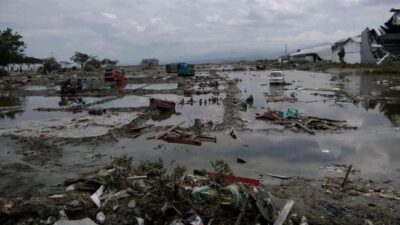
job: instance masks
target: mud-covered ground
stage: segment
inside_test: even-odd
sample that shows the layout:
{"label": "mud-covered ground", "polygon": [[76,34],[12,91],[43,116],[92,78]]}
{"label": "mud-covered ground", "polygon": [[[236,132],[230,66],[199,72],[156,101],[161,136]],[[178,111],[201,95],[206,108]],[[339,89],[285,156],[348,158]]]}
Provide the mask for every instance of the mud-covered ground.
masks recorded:
{"label": "mud-covered ground", "polygon": [[[129,79],[125,85],[103,82],[102,71],[85,74],[71,71],[67,74],[45,76],[36,74],[19,75],[1,79],[0,118],[1,147],[0,154],[0,195],[3,200],[10,198],[18,199],[24,212],[35,211],[39,217],[41,207],[34,207],[38,200],[48,202],[46,196],[64,191],[64,179],[98,168],[123,155],[133,156],[135,161],[162,159],[168,169],[180,164],[190,169],[210,169],[210,161],[217,159],[225,160],[237,175],[259,178],[266,184],[279,207],[288,199],[296,200],[291,216],[306,216],[310,224],[368,224],[369,220],[375,224],[400,224],[398,193],[400,168],[398,147],[400,143],[398,125],[400,120],[399,91],[400,80],[396,77],[386,76],[328,74],[297,71],[285,71],[286,79],[291,85],[276,87],[268,85],[268,71],[211,71],[211,66],[201,66],[194,79],[164,73],[162,68],[144,70],[136,67],[124,68]],[[350,125],[356,126],[358,130],[329,130],[310,135],[301,129],[291,130],[256,119],[256,115],[270,109],[282,111],[287,108],[295,108],[305,115],[346,121]],[[202,142],[201,146],[174,144],[160,140],[148,138],[163,130],[165,126],[175,125],[184,121],[182,127],[188,131],[216,137],[217,142]],[[353,165],[357,172],[350,174],[349,183],[370,188],[360,191],[342,191],[322,186],[325,177],[344,177],[344,171],[333,172],[326,169],[333,164]],[[83,129],[74,129],[75,121],[87,116],[87,109],[93,107],[106,108],[112,117],[100,116],[95,120],[114,121],[122,125],[111,129],[113,123],[90,128],[95,122],[82,125]],[[59,83],[68,79],[84,79],[85,88],[75,95],[61,97],[59,93]],[[177,102],[175,113],[162,113],[149,107],[150,96]],[[297,102],[266,102],[266,95],[283,96],[296,96]],[[76,111],[76,98],[82,98],[91,105]],[[58,212],[59,207],[49,202],[42,214],[48,216],[48,212]],[[334,91],[300,90],[304,88],[340,89],[340,92]],[[216,82],[219,87],[198,88],[202,84]],[[287,180],[272,178],[270,173],[292,178]],[[61,125],[71,123],[72,128],[66,133]],[[255,100],[249,105],[244,100],[252,94]],[[237,136],[234,140],[229,133],[233,127]],[[246,160],[245,164],[236,163],[238,159]],[[381,192],[386,194],[390,189],[390,195],[378,196]],[[46,129],[40,127],[46,120]],[[131,130],[138,127],[143,127],[138,131]],[[218,102],[208,100],[218,98]]]}

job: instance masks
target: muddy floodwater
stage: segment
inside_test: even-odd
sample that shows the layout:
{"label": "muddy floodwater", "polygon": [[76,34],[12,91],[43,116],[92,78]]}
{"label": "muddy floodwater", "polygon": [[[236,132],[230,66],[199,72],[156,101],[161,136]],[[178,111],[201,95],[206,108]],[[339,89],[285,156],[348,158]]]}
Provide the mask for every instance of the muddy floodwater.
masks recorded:
{"label": "muddy floodwater", "polygon": [[[400,112],[400,78],[387,76],[345,75],[296,71],[283,71],[288,85],[270,86],[268,82],[268,71],[246,71],[242,72],[220,72],[215,75],[221,86],[186,97],[174,77],[162,81],[166,83],[152,83],[150,78],[142,83],[135,82],[139,79],[143,80],[147,76],[132,75],[123,90],[131,92],[100,103],[95,106],[116,111],[121,108],[133,110],[148,107],[150,98],[157,98],[176,102],[175,112],[153,115],[142,113],[137,114],[147,116],[142,125],[152,125],[155,130],[143,133],[134,139],[131,134],[122,135],[117,141],[108,136],[85,140],[65,139],[31,139],[21,138],[15,135],[1,135],[0,163],[4,180],[0,185],[0,195],[6,195],[10,192],[24,191],[33,188],[38,192],[58,189],[65,178],[81,172],[91,170],[110,162],[113,158],[124,155],[133,156],[136,161],[148,159],[152,160],[160,158],[168,165],[180,164],[190,169],[210,168],[210,161],[220,159],[226,160],[237,174],[253,177],[258,177],[271,173],[288,176],[315,177],[324,177],[328,172],[323,168],[333,164],[352,164],[364,178],[384,179],[389,178],[396,182],[400,180],[400,140],[399,136]],[[39,93],[50,89],[43,85],[25,87],[30,95],[20,96],[12,90],[0,97],[0,106],[2,110],[0,118],[0,131],[23,122],[87,116],[87,112],[71,112],[62,109],[76,103],[60,104],[61,98],[55,91],[53,96],[35,96],[35,91]],[[356,130],[324,131],[312,135],[302,132],[293,132],[279,125],[273,125],[267,121],[257,120],[256,116],[268,110],[284,111],[289,108],[298,109],[300,114],[335,120],[344,120],[350,125],[358,128]],[[193,126],[197,118],[204,123],[211,122],[220,124],[222,128],[208,133],[217,137],[217,143],[203,142],[201,146],[168,143],[161,140],[150,139],[162,126],[175,125],[184,120],[182,127],[188,128]],[[229,108],[227,99],[238,99],[243,101],[251,95],[255,99],[243,109]],[[267,95],[274,96],[292,96],[298,99],[294,102],[267,102]],[[103,100],[108,97],[83,97],[86,101],[91,103]],[[199,88],[199,84],[192,78],[186,78],[191,85],[185,88]],[[237,139],[233,139],[228,133],[231,127],[237,130]],[[247,164],[236,164],[237,157],[245,160]],[[36,108],[52,108],[52,111],[37,111]],[[228,86],[228,82],[235,82],[234,86]]]}

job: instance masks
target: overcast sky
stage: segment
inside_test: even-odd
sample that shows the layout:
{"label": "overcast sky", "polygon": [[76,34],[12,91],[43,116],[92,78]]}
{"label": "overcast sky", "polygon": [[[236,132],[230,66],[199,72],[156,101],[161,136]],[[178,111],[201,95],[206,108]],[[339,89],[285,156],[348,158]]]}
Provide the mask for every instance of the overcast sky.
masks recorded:
{"label": "overcast sky", "polygon": [[23,35],[27,45],[26,54],[37,57],[49,57],[52,53],[59,60],[69,59],[74,51],[81,51],[104,58],[118,59],[122,64],[136,64],[143,58],[158,58],[164,63],[178,61],[191,61],[213,59],[247,57],[273,57],[283,54],[286,42],[290,50],[323,43],[329,43],[359,33],[366,27],[375,28],[387,21],[392,14],[388,12],[392,8],[400,8],[400,0],[0,0],[0,30],[9,27]]}

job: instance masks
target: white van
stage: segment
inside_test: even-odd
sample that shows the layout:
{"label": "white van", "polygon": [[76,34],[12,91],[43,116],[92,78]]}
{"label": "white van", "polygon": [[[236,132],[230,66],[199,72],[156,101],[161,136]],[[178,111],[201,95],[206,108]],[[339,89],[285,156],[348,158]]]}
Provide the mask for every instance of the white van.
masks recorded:
{"label": "white van", "polygon": [[269,81],[270,85],[283,85],[285,84],[285,80],[284,75],[281,71],[272,71],[269,75]]}

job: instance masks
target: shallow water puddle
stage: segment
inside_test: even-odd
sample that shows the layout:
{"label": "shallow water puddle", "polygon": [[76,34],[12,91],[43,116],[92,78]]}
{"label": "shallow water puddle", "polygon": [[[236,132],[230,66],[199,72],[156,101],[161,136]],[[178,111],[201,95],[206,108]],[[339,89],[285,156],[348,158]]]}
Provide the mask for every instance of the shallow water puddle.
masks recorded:
{"label": "shallow water puddle", "polygon": [[[41,108],[62,108],[69,107],[80,104],[78,102],[78,98],[47,97],[42,96],[26,96],[28,97],[12,98],[11,104],[17,104],[21,107],[13,111],[9,111],[5,114],[0,117],[0,126],[10,126],[20,122],[34,120],[52,119],[72,117],[75,116],[83,114],[81,113],[74,114],[69,112],[55,112],[37,111],[34,109]],[[88,97],[83,97],[80,99],[87,103],[92,103],[101,99],[102,98]],[[0,102],[7,102],[4,100],[0,100]]]}

